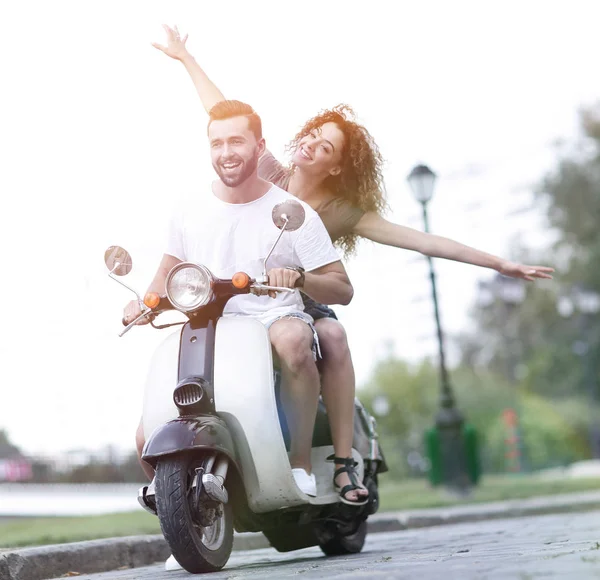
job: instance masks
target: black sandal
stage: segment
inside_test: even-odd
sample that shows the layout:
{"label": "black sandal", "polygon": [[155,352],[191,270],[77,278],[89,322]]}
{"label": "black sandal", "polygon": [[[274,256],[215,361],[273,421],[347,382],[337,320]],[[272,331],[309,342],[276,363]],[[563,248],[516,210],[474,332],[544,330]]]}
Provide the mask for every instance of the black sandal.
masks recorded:
{"label": "black sandal", "polygon": [[[364,505],[368,502],[369,498],[368,496],[364,497],[359,496],[355,501],[350,500],[345,497],[350,491],[367,489],[360,485],[355,468],[359,464],[352,458],[342,458],[331,455],[326,458],[327,461],[345,465],[334,472],[333,481],[335,489],[339,494],[341,500],[344,504],[357,506]],[[347,473],[351,482],[343,487],[338,486],[336,482],[336,477],[342,473]]]}

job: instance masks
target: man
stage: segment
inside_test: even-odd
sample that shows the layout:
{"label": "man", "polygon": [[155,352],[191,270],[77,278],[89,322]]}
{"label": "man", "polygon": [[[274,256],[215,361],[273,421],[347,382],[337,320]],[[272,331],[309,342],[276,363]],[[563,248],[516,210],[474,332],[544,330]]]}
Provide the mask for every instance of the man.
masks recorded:
{"label": "man", "polygon": [[[212,164],[220,180],[216,180],[207,196],[192,201],[171,224],[167,249],[148,292],[164,293],[166,276],[177,263],[189,261],[205,265],[219,278],[230,278],[236,271],[246,271],[252,278],[262,274],[262,263],[279,233],[270,220],[272,208],[279,202],[297,198],[257,176],[258,160],[265,149],[260,119],[250,106],[238,101],[221,101],[212,108],[209,115],[208,134]],[[224,315],[256,317],[267,326],[272,345],[281,363],[283,388],[281,397],[291,436],[290,462],[296,484],[307,495],[316,496],[316,483],[312,471],[310,453],[320,385],[316,361],[317,343],[312,318],[305,314],[301,294],[296,293],[280,293],[273,297],[248,295],[236,296],[228,302]],[[302,291],[319,302],[329,304],[349,304],[353,294],[353,289],[326,230],[316,212],[301,201],[306,213],[305,223],[297,231],[285,233],[269,261],[274,267],[268,272],[270,285],[291,288],[301,279]],[[139,304],[132,300],[125,309],[124,320],[131,321],[140,314]],[[140,424],[136,438],[140,458],[145,440]],[[151,479],[153,474],[151,467],[142,462],[145,471]]]}

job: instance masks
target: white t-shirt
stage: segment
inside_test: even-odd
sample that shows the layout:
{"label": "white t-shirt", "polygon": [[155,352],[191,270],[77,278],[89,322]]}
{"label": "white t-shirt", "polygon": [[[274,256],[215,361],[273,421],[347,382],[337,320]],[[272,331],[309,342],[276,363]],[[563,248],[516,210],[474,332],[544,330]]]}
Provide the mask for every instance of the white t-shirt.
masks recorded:
{"label": "white t-shirt", "polygon": [[[303,205],[306,216],[303,224],[297,231],[285,232],[267,263],[267,270],[289,266],[294,267],[302,266],[307,272],[337,261],[339,257],[319,216],[311,207],[274,184],[265,195],[254,201],[242,204],[230,204],[219,199],[210,190],[204,198],[195,198],[184,203],[171,222],[166,253],[181,260],[204,265],[217,277],[227,279],[240,271],[246,272],[251,278],[256,278],[262,274],[264,260],[280,232],[272,220],[272,209],[278,203],[292,198]],[[294,293],[277,293],[276,298],[246,294],[233,297],[228,301],[224,314],[256,317],[268,326],[277,317],[305,311],[300,293],[297,289]]]}

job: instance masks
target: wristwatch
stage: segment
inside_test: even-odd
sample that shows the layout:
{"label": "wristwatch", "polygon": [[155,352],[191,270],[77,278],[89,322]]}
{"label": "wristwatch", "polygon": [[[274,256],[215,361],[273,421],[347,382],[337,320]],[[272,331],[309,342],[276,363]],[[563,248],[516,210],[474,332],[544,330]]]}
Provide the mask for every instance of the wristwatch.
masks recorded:
{"label": "wristwatch", "polygon": [[296,281],[294,286],[297,288],[302,288],[304,287],[305,277],[305,269],[301,267],[287,267],[284,269],[292,270],[297,272],[301,275],[300,276]]}

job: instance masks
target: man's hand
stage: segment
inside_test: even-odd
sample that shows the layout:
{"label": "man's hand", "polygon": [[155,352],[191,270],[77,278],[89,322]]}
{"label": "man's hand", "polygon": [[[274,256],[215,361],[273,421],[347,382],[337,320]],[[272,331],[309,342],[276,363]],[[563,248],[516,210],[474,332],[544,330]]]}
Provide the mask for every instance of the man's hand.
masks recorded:
{"label": "man's hand", "polygon": [[[139,316],[142,312],[139,304],[137,300],[133,300],[128,303],[124,310],[123,317],[123,323],[129,324]],[[151,321],[148,317],[144,317],[135,324],[138,325],[143,325],[147,324]]]}
{"label": "man's hand", "polygon": [[533,281],[536,279],[552,279],[551,272],[554,272],[554,268],[542,266],[530,266],[508,261],[503,261],[497,271],[501,274],[509,277],[525,279],[529,281]]}
{"label": "man's hand", "polygon": [[[295,270],[284,268],[273,268],[268,273],[268,285],[295,289],[297,280],[301,278],[301,273]],[[268,293],[271,298],[275,298],[277,293],[274,291],[269,291]]]}
{"label": "man's hand", "polygon": [[275,268],[268,271],[269,285],[294,289],[296,283],[301,277],[301,273],[295,270],[286,268]]}
{"label": "man's hand", "polygon": [[173,29],[163,23],[163,27],[167,35],[167,44],[166,46],[156,43],[152,43],[153,46],[175,60],[181,60],[189,54],[185,45],[188,37],[187,33],[182,40],[176,25]]}

